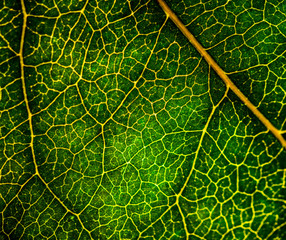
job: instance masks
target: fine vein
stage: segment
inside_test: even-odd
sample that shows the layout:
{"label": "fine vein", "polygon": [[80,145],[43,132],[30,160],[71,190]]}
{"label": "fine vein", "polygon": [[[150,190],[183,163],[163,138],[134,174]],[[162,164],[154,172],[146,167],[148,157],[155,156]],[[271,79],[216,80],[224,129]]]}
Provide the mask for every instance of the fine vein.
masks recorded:
{"label": "fine vein", "polygon": [[231,89],[240,99],[252,112],[265,126],[280,142],[285,149],[286,147],[286,141],[283,137],[281,131],[279,130],[263,115],[234,84],[227,75],[215,61],[207,52],[203,47],[191,33],[166,3],[164,0],[158,0],[159,4],[166,14],[175,24],[188,39],[190,42],[202,56],[225,83],[227,87]]}

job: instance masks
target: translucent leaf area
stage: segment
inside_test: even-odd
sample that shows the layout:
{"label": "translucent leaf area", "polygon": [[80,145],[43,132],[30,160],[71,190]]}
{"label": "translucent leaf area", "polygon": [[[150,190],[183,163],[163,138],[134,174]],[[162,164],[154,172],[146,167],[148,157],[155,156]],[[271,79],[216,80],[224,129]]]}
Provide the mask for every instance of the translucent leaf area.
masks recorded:
{"label": "translucent leaf area", "polygon": [[[134,239],[243,240],[281,240],[286,239],[286,152],[279,142],[221,80],[172,22],[166,16],[155,0],[17,0],[0,0],[0,200],[1,240],[43,240]],[[286,0],[220,0],[171,0],[169,5],[237,86],[251,101],[286,137]]]}

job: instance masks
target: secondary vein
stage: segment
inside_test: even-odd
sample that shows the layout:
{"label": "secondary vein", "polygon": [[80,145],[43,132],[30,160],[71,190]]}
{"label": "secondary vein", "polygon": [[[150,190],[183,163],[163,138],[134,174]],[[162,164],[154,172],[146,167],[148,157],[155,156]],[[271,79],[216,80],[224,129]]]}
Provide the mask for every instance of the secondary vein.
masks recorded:
{"label": "secondary vein", "polygon": [[285,149],[286,147],[286,141],[283,137],[281,131],[276,128],[250,101],[235,85],[227,75],[222,69],[208,53],[204,48],[191,33],[176,15],[169,7],[164,0],[157,0],[159,4],[166,14],[175,24],[188,39],[190,42],[207,62],[225,83],[227,87],[231,89],[239,98],[252,112],[265,126],[280,142]]}

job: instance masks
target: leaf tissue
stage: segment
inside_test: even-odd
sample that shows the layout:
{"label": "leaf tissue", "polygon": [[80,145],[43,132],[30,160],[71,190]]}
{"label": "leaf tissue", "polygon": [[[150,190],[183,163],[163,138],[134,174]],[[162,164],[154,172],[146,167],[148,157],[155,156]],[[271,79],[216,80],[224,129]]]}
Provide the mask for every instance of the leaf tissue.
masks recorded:
{"label": "leaf tissue", "polygon": [[[286,238],[285,145],[286,119],[286,0],[219,1],[207,0],[198,1],[178,0],[168,1],[169,10],[160,7],[162,0],[117,1],[101,0],[2,0],[0,4],[0,214],[1,222],[0,239],[50,239],[187,239],[226,240],[238,239],[281,240]],[[180,18],[186,28],[224,73],[252,105],[251,107],[228,85],[184,35],[170,14],[172,11]],[[257,116],[253,109],[262,114],[269,124]]]}

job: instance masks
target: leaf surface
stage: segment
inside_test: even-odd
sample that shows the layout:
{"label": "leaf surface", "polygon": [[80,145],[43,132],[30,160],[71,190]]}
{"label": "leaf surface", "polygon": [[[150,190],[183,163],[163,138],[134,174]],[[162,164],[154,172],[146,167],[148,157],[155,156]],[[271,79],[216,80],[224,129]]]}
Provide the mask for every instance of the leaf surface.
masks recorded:
{"label": "leaf surface", "polygon": [[[2,224],[0,239],[285,239],[285,165],[286,153],[280,143],[236,96],[232,93],[172,22],[168,20],[156,1],[45,1],[7,1],[0,2],[0,71],[1,75],[0,130],[0,216]],[[169,3],[171,7],[250,101],[285,135],[286,26],[285,1],[197,1],[177,0]]]}

